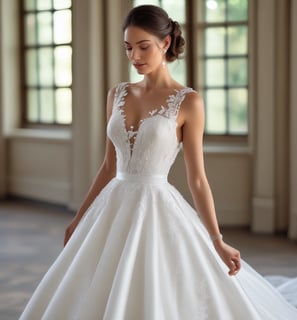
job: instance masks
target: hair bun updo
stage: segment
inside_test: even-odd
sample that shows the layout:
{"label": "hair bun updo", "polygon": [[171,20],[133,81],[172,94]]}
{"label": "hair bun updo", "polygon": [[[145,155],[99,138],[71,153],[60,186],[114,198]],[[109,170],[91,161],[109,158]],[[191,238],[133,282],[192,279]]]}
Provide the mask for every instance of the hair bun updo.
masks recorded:
{"label": "hair bun updo", "polygon": [[128,14],[124,21],[123,26],[123,32],[130,26],[135,26],[140,28],[156,36],[162,41],[166,36],[170,35],[171,39],[171,43],[166,53],[166,59],[169,63],[175,60],[184,52],[185,41],[182,35],[180,24],[169,17],[166,11],[161,8],[157,6],[151,5],[142,5],[133,8]]}
{"label": "hair bun updo", "polygon": [[170,19],[170,22],[172,30],[170,34],[171,38],[171,43],[166,55],[167,60],[169,61],[173,61],[178,58],[180,54],[184,52],[185,41],[182,35],[182,31],[179,23]]}

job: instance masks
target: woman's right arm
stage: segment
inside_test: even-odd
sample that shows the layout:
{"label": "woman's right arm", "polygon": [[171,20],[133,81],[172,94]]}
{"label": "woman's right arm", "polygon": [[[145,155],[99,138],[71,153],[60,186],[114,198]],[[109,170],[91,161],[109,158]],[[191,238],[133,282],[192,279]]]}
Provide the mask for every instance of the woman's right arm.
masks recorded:
{"label": "woman's right arm", "polygon": [[[65,233],[64,242],[65,246],[81,219],[86,211],[97,196],[101,191],[115,175],[116,171],[116,157],[115,150],[114,146],[107,136],[106,141],[105,157],[102,164],[88,192],[84,201],[71,222],[66,229]],[[116,89],[111,89],[108,94],[107,99],[107,123],[111,115],[115,90]]]}

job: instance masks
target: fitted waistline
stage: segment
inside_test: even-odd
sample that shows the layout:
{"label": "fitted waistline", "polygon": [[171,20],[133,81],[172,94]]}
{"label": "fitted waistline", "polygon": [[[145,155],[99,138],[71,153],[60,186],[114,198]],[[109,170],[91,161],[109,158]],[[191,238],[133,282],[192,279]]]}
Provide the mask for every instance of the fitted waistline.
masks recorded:
{"label": "fitted waistline", "polygon": [[168,182],[167,177],[167,175],[160,175],[154,174],[150,175],[140,174],[132,174],[120,172],[117,172],[116,177],[117,179],[125,181],[139,182],[142,183],[166,183]]}

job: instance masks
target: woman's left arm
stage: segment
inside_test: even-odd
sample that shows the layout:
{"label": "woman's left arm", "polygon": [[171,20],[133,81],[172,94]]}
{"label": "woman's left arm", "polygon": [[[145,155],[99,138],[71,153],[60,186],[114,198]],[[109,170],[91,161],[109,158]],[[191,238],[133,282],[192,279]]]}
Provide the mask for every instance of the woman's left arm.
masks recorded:
{"label": "woman's left arm", "polygon": [[183,149],[187,176],[187,180],[193,199],[195,207],[211,238],[215,238],[214,243],[215,248],[221,258],[229,269],[229,275],[234,275],[240,270],[240,255],[239,251],[226,244],[221,237],[216,215],[214,202],[211,190],[206,176],[203,155],[203,142],[204,122],[205,120],[203,99],[196,93],[189,93],[186,97],[182,105],[179,118],[181,122],[182,131]]}

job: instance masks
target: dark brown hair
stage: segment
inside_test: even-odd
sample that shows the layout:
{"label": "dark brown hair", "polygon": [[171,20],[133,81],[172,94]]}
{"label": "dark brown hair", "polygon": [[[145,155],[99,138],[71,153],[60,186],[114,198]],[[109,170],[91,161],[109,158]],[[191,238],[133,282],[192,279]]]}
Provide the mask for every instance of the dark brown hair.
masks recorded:
{"label": "dark brown hair", "polygon": [[122,29],[123,29],[123,33],[129,26],[135,26],[140,28],[152,34],[162,40],[169,34],[171,38],[171,43],[166,53],[166,60],[170,62],[176,60],[179,56],[184,51],[184,47],[185,43],[182,33],[181,28],[178,22],[172,20],[168,15],[166,11],[161,8],[157,6],[149,5],[142,5],[134,8],[130,11],[124,21]]}

